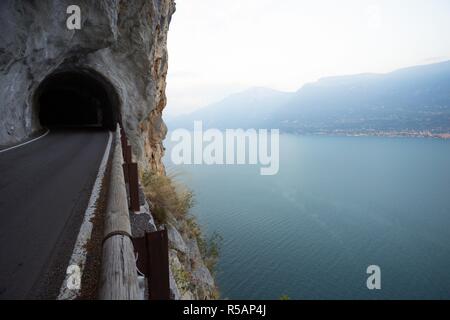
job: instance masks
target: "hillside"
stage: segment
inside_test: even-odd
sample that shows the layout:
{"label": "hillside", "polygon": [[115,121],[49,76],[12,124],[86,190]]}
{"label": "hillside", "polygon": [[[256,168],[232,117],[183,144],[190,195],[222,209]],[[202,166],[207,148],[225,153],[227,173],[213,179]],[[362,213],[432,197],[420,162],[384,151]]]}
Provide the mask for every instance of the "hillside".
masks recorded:
{"label": "hillside", "polygon": [[435,133],[450,133],[450,61],[440,63],[406,68],[385,74],[364,74],[323,78],[316,82],[307,84],[294,93],[288,93],[262,88],[256,88],[232,95],[219,102],[203,108],[191,114],[168,120],[169,130],[181,127],[191,128],[193,120],[203,120],[204,127],[231,128],[279,128],[284,132],[307,133],[350,133],[395,132],[406,131],[410,132],[427,131]]}

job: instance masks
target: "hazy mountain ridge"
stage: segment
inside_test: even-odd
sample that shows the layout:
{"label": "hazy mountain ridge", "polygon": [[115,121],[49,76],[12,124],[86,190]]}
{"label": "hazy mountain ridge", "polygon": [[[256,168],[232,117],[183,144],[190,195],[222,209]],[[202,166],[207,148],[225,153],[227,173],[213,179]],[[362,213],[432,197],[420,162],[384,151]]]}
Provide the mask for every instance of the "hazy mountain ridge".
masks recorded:
{"label": "hazy mountain ridge", "polygon": [[282,105],[286,103],[293,97],[295,93],[283,92],[267,88],[255,87],[242,92],[233,94],[216,103],[206,106],[187,115],[183,115],[166,119],[169,129],[181,127],[188,128],[192,128],[194,120],[202,120],[204,127],[217,128],[221,129],[230,128],[238,128],[257,127],[262,125],[268,121],[277,111]]}
{"label": "hazy mountain ridge", "polygon": [[191,128],[194,120],[203,120],[204,127],[229,128],[279,128],[285,132],[308,133],[360,133],[383,132],[410,132],[429,131],[433,133],[450,133],[450,61],[440,63],[406,68],[385,74],[363,74],[322,78],[316,82],[307,84],[294,93],[287,93],[265,88],[254,88],[228,97],[219,102],[196,111],[188,115],[178,117],[168,121],[169,129],[180,127]]}

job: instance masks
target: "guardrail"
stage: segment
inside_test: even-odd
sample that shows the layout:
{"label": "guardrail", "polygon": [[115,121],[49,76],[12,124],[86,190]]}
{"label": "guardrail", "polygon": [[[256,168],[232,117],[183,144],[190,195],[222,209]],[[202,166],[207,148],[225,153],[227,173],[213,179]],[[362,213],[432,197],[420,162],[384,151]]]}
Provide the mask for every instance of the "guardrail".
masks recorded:
{"label": "guardrail", "polygon": [[132,241],[127,194],[124,176],[123,167],[124,162],[121,141],[121,135],[119,125],[117,125],[114,141],[114,149],[111,167],[110,179],[106,211],[104,234],[102,253],[102,264],[99,295],[99,299],[112,300],[135,300],[142,299],[143,295],[139,287],[134,250]]}
{"label": "guardrail", "polygon": [[[144,237],[132,238],[130,221],[129,210],[136,212],[140,210],[139,188],[137,164],[132,162],[132,152],[124,132],[117,126],[114,141],[114,149],[112,158],[108,196],[105,219],[104,236],[102,247],[102,264],[99,295],[99,299],[110,300],[137,300],[144,299],[144,288],[139,287],[138,274],[138,267],[147,280],[147,287],[148,299],[171,299],[170,292],[168,248],[168,241],[167,230],[161,230],[149,233],[145,232]],[[127,185],[128,187],[129,199],[127,195]]]}

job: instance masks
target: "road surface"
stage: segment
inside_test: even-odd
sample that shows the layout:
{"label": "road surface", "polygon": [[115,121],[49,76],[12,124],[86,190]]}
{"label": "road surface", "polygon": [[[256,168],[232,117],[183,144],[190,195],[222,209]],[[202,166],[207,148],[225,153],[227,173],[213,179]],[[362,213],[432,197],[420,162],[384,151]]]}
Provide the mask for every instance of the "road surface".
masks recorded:
{"label": "road surface", "polygon": [[0,299],[34,299],[39,298],[54,299],[58,294],[79,230],[108,140],[108,132],[94,129],[66,130],[52,131],[44,137],[23,146],[0,153]]}

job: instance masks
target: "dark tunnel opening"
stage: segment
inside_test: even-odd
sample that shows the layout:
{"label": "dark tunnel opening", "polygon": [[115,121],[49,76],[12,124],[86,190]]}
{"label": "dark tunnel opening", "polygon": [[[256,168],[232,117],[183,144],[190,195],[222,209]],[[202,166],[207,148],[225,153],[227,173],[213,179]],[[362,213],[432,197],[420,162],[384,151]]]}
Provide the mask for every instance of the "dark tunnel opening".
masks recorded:
{"label": "dark tunnel opening", "polygon": [[100,127],[114,131],[116,123],[119,121],[119,109],[117,96],[112,85],[100,76],[91,72],[85,72],[67,71],[53,74],[47,77],[38,88],[37,93],[35,97],[36,111],[41,126],[50,128],[55,127]]}

